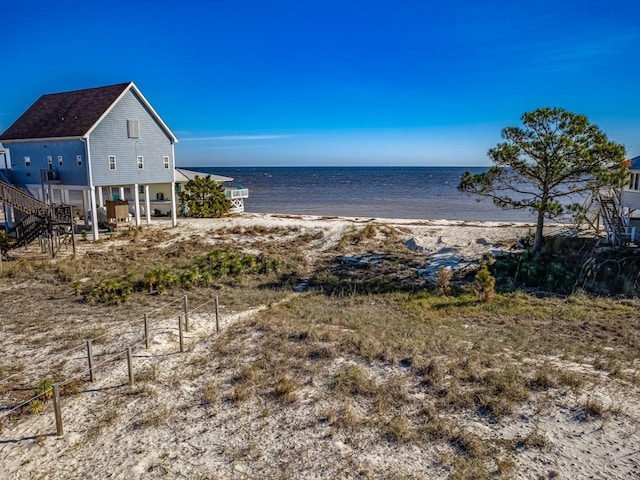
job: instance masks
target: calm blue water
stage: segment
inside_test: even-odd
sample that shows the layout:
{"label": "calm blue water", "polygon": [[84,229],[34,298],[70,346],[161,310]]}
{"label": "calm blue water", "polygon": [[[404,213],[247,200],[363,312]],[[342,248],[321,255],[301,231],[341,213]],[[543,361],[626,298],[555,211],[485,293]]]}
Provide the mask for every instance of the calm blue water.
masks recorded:
{"label": "calm blue water", "polygon": [[430,167],[225,167],[186,167],[192,170],[234,177],[233,186],[240,184],[249,189],[249,198],[245,200],[245,211],[255,213],[276,213],[335,216],[467,220],[533,222],[533,218],[527,211],[501,210],[488,201],[478,202],[473,198],[456,191],[461,175],[466,169],[475,173],[484,172],[487,168]]}

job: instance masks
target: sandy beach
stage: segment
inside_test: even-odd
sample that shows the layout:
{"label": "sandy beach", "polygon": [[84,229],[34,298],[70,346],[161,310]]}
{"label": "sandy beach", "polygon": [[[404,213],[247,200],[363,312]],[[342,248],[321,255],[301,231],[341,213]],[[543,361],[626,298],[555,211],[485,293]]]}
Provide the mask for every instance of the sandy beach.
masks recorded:
{"label": "sandy beach", "polygon": [[[534,228],[529,224],[247,214],[220,219],[179,219],[178,228],[170,229],[166,220],[157,220],[138,237],[119,235],[99,243],[77,241],[78,254],[88,266],[92,258],[117,263],[155,250],[169,262],[173,254],[189,248],[231,248],[257,255],[265,253],[302,262],[296,283],[267,293],[242,282],[221,285],[215,289],[175,290],[164,296],[136,296],[134,301],[111,307],[81,303],[61,281],[34,270],[32,277],[3,275],[0,280],[3,299],[0,374],[4,413],[56,364],[55,374],[69,379],[84,368],[84,339],[96,332],[113,338],[113,344],[95,347],[103,353],[130,334],[139,336],[141,314],[168,305],[153,316],[155,333],[147,350],[139,344],[134,350],[136,382],[128,387],[125,359],[103,362],[95,382],[78,383],[73,394],[63,396],[64,435],[58,437],[50,400],[39,414],[24,413],[0,419],[0,479],[140,478],[486,478],[543,478],[640,478],[640,395],[637,358],[626,360],[615,375],[589,353],[559,355],[548,349],[537,350],[531,333],[522,335],[527,349],[515,351],[512,345],[484,347],[492,328],[503,329],[505,314],[478,305],[448,325],[433,306],[412,315],[434,315],[428,330],[449,339],[462,332],[449,346],[411,347],[410,354],[390,352],[385,340],[394,330],[352,341],[357,347],[340,346],[362,326],[347,323],[372,309],[391,321],[397,305],[409,300],[371,295],[332,297],[309,292],[305,285],[321,266],[338,259],[342,268],[368,269],[368,262],[389,262],[392,255],[412,264],[411,275],[423,282],[434,278],[441,265],[460,271],[472,268],[483,255],[518,250],[519,240]],[[459,373],[452,365],[466,356],[475,366],[475,351],[481,351],[476,372],[459,380],[463,390],[508,364],[534,376],[543,371],[556,380],[524,392],[509,411],[498,417],[478,413],[476,393],[454,405],[448,392],[446,409],[439,399]],[[176,314],[180,314],[183,295],[188,295],[191,308],[185,353],[177,352]],[[601,315],[639,306],[633,301],[594,307],[594,316],[584,320],[585,331],[605,320]],[[364,380],[347,395],[338,387],[346,372],[357,372]],[[476,328],[474,314],[491,324],[476,337],[464,337]],[[561,319],[566,300],[550,299],[548,308]],[[67,249],[53,263],[59,279],[63,263],[72,261]],[[367,342],[381,342],[381,354],[362,355]],[[540,336],[555,320],[535,315]],[[569,225],[549,225],[545,234],[565,234]],[[219,333],[211,299],[220,295]],[[637,333],[625,330],[623,343],[636,346]],[[616,342],[601,345],[602,352],[618,349]],[[37,256],[36,246],[16,256]],[[436,355],[437,348],[450,349],[450,355]],[[487,469],[474,475],[477,461]],[[514,320],[513,332],[526,328]],[[625,310],[628,322],[638,322]],[[62,349],[53,339],[65,339]],[[451,365],[438,373],[436,365]],[[371,225],[369,237],[361,235]]]}

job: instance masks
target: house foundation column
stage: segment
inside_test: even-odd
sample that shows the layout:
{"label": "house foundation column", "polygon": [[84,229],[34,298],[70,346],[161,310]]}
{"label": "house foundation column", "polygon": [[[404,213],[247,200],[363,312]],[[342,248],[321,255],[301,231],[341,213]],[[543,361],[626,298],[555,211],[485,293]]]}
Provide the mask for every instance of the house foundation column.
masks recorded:
{"label": "house foundation column", "polygon": [[93,240],[96,241],[99,239],[98,222],[98,207],[96,201],[96,193],[95,188],[91,188],[89,192],[91,209],[91,213],[92,231]]}
{"label": "house foundation column", "polygon": [[176,213],[177,206],[176,199],[175,186],[175,182],[171,182],[171,209],[172,225],[173,227],[177,226],[177,211]]}
{"label": "house foundation column", "polygon": [[135,222],[136,228],[140,227],[141,220],[140,211],[140,200],[139,195],[138,184],[134,184],[133,187],[134,191],[135,217]]}
{"label": "house foundation column", "polygon": [[123,187],[119,187],[119,199],[121,200],[125,200],[125,188]]}
{"label": "house foundation column", "polygon": [[151,223],[151,213],[150,192],[149,186],[148,184],[144,186],[145,205],[146,219],[146,223],[149,224]]}
{"label": "house foundation column", "polygon": [[96,187],[98,196],[98,201],[97,206],[101,208],[105,206],[104,200],[103,189],[102,187]]}
{"label": "house foundation column", "polygon": [[82,190],[82,202],[83,214],[84,224],[85,228],[88,228],[89,224],[89,210],[88,205],[91,205],[89,204],[88,195],[88,191],[86,190]]}

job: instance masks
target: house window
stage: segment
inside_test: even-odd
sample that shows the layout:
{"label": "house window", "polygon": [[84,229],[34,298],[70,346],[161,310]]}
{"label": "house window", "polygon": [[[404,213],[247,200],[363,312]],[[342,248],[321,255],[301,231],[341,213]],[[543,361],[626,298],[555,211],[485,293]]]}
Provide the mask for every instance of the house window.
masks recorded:
{"label": "house window", "polygon": [[49,167],[50,171],[53,167],[53,157],[51,156],[47,156],[48,169]]}
{"label": "house window", "polygon": [[108,159],[109,163],[109,170],[116,170],[116,156],[114,155],[109,155]]}
{"label": "house window", "polygon": [[138,169],[143,169],[144,167],[144,163],[143,156],[137,156],[137,165]]}
{"label": "house window", "polygon": [[170,165],[169,160],[169,156],[163,156],[163,164],[165,169],[169,169]]}
{"label": "house window", "polygon": [[63,156],[58,156],[58,164],[61,168],[63,165]]}
{"label": "house window", "polygon": [[82,166],[82,155],[77,155],[76,160],[77,158],[77,166]]}
{"label": "house window", "polygon": [[127,120],[127,126],[128,138],[139,138],[140,136],[139,128],[139,124],[138,120]]}
{"label": "house window", "polygon": [[633,173],[632,172],[631,177],[630,189],[635,190],[637,190],[636,191],[640,189],[640,173]]}
{"label": "house window", "polygon": [[31,165],[31,160],[30,156],[25,156],[24,159],[25,163],[25,167],[30,167]]}

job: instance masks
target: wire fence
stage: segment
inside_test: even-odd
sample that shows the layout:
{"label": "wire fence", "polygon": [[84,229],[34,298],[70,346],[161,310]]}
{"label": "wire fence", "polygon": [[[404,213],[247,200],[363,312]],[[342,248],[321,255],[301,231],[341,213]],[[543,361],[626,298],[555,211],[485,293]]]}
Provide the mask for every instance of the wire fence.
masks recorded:
{"label": "wire fence", "polygon": [[[25,376],[38,368],[38,364],[0,379],[0,392],[14,392],[14,398],[5,398],[0,400],[0,434],[6,425],[43,411],[48,403],[52,400],[56,424],[56,434],[60,436],[64,434],[60,396],[60,388],[69,387],[75,382],[95,382],[99,371],[104,372],[109,364],[121,365],[123,360],[127,360],[128,385],[132,387],[135,383],[133,359],[133,349],[142,345],[149,350],[151,339],[158,335],[178,332],[179,352],[184,352],[184,332],[189,330],[189,315],[203,311],[205,307],[215,305],[215,331],[219,332],[219,301],[217,296],[190,309],[188,307],[188,299],[186,295],[181,298],[165,304],[145,313],[140,324],[129,323],[127,328],[123,330],[121,325],[97,336],[86,340],[85,343],[55,354],[46,360],[50,366],[62,362],[67,369],[63,376],[56,381],[49,377],[41,377],[39,384],[28,388],[20,387],[6,388],[10,380]],[[174,305],[174,312],[152,322],[151,316]],[[179,310],[175,311],[176,303],[182,303]],[[77,351],[85,353],[81,355],[69,355]],[[109,340],[109,335],[115,335],[115,339]],[[23,394],[28,391],[33,392],[30,396]],[[136,362],[141,362],[143,358],[137,358]],[[175,322],[176,314],[179,321]]]}
{"label": "wire fence", "polygon": [[[30,377],[47,375],[47,371],[36,376],[35,371],[40,365],[33,364],[25,369],[0,379],[0,389],[8,380],[22,376],[25,377]],[[70,353],[77,351],[82,351],[85,347],[84,343],[60,352],[56,352],[55,355],[47,357],[47,364],[52,365],[59,361],[68,361]],[[105,338],[111,335],[123,336],[122,325],[118,325],[92,338],[94,342]],[[166,309],[180,302],[184,304],[186,296],[164,304],[145,313],[148,316]],[[129,321],[129,332],[135,331],[136,327]],[[216,299],[212,299],[206,302],[207,304],[212,302]],[[202,305],[196,308],[202,307]]]}

